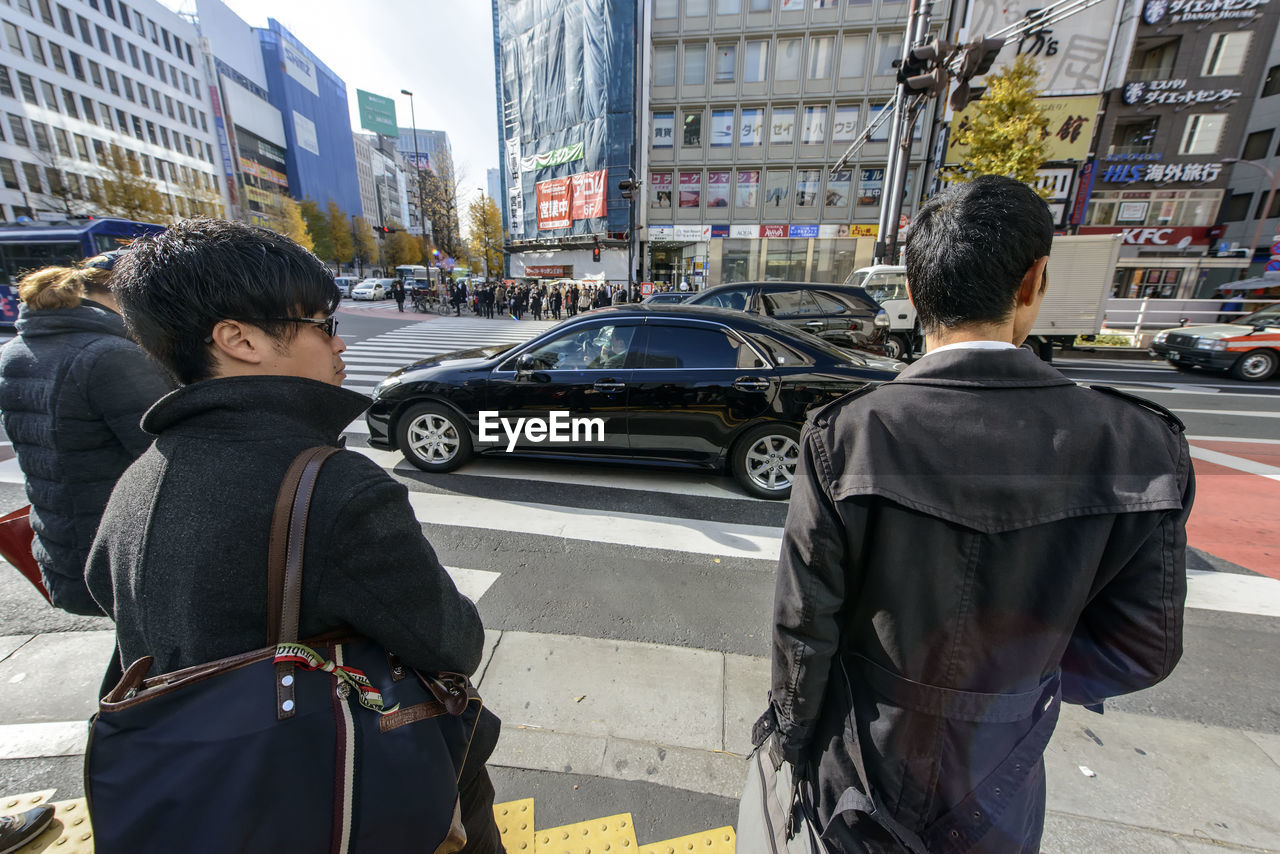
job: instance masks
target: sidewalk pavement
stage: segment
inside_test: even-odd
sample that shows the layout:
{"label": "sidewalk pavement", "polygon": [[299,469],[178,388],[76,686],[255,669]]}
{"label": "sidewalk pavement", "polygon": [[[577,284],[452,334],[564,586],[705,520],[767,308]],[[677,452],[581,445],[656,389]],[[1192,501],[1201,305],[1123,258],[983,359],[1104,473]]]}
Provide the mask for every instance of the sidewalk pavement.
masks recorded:
{"label": "sidewalk pavement", "polygon": [[[741,794],[750,725],[763,708],[770,673],[767,659],[689,648],[591,638],[509,631],[489,633],[477,685],[487,704],[505,720],[492,765],[644,782],[730,798]],[[1046,756],[1049,794],[1045,851],[1197,852],[1232,850],[1280,851],[1280,736],[1112,711],[1100,716],[1067,705]],[[84,750],[85,720],[92,714],[101,671],[113,645],[111,632],[78,632],[0,638],[0,740],[0,760],[79,755]]]}

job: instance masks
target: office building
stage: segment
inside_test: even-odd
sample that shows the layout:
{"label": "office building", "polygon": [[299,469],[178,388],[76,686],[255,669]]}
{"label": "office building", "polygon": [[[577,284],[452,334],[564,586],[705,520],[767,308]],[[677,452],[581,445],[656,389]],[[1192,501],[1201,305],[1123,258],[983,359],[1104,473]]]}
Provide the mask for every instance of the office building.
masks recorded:
{"label": "office building", "polygon": [[501,174],[499,168],[490,168],[486,170],[486,192],[488,196],[496,202],[500,202],[501,196]]}
{"label": "office building", "polygon": [[[1268,53],[1264,54],[1260,46],[1250,56],[1251,61],[1264,63],[1266,70],[1260,77],[1251,111],[1245,123],[1243,145],[1236,151],[1224,149],[1225,154],[1239,157],[1240,162],[1229,167],[1229,197],[1224,205],[1222,219],[1226,228],[1219,245],[1228,252],[1241,256],[1250,261],[1249,275],[1261,275],[1271,255],[1271,249],[1280,231],[1280,192],[1274,191],[1280,180],[1280,103],[1280,39],[1273,38]],[[1271,202],[1267,209],[1267,199],[1270,194]]]}

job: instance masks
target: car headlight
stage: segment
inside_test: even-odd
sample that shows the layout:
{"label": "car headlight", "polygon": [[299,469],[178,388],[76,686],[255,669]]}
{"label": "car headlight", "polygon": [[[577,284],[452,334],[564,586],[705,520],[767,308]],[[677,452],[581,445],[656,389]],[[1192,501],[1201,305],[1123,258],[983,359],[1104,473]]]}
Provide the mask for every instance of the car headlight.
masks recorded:
{"label": "car headlight", "polygon": [[1217,351],[1223,351],[1227,350],[1227,341],[1223,338],[1218,340],[1214,340],[1210,349]]}
{"label": "car headlight", "polygon": [[880,308],[875,315],[873,323],[876,328],[887,328],[892,324],[886,311]]}
{"label": "car headlight", "polygon": [[401,380],[396,376],[390,376],[385,379],[376,386],[372,396],[376,399],[392,388],[400,384]]}
{"label": "car headlight", "polygon": [[1153,343],[1158,344],[1164,344],[1169,334],[1167,330],[1158,332],[1153,340]]}
{"label": "car headlight", "polygon": [[1205,338],[1198,338],[1196,342],[1196,348],[1204,350],[1222,351],[1226,349],[1226,340]]}

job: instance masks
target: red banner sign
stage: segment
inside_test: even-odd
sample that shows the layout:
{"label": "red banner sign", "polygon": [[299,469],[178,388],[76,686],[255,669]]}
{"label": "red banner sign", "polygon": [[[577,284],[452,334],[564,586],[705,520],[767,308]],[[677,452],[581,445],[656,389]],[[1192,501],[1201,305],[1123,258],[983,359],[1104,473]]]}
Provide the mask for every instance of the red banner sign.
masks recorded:
{"label": "red banner sign", "polygon": [[1209,227],[1183,227],[1137,226],[1135,227],[1081,227],[1079,231],[1083,234],[1122,234],[1124,245],[1139,246],[1161,246],[1176,247],[1194,244],[1206,244],[1210,242]]}
{"label": "red banner sign", "polygon": [[530,277],[545,278],[568,278],[572,277],[573,265],[564,266],[558,265],[531,265],[525,267],[525,275]]}
{"label": "red banner sign", "polygon": [[570,176],[572,218],[575,220],[602,217],[606,216],[606,196],[607,170],[593,171]]}
{"label": "red banner sign", "polygon": [[786,238],[788,235],[788,225],[762,225],[760,228],[760,238]]}
{"label": "red banner sign", "polygon": [[566,177],[536,183],[537,225],[540,230],[548,229],[566,228],[572,226],[570,179]]}

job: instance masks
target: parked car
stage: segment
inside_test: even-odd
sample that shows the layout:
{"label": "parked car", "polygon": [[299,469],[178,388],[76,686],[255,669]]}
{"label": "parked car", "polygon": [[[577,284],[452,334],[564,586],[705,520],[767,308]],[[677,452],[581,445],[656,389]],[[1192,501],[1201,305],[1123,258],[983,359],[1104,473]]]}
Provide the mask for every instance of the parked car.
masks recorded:
{"label": "parked car", "polygon": [[392,279],[366,279],[354,287],[351,294],[352,300],[382,300],[389,295]]}
{"label": "parked car", "polygon": [[839,347],[884,354],[889,320],[888,316],[863,288],[836,284],[777,282],[752,282],[717,286],[695,294],[686,304],[726,308],[772,318],[815,335]]}
{"label": "parked car", "polygon": [[[789,496],[799,451],[799,432],[808,410],[869,384],[893,379],[904,364],[887,359],[847,352],[768,318],[715,308],[640,304],[600,309],[565,321],[526,343],[467,350],[430,357],[394,372],[376,388],[367,415],[371,447],[401,451],[408,461],[427,472],[451,472],[477,454],[638,460],[654,464],[729,471],[752,496],[781,499]],[[599,430],[572,430],[566,441],[552,443],[530,431],[515,436],[481,432],[499,416],[514,425],[517,419],[599,419]]]}
{"label": "parked car", "polygon": [[361,281],[356,277],[340,276],[335,278],[334,281],[343,297],[351,297],[353,288]]}
{"label": "parked car", "polygon": [[1251,314],[1225,323],[1184,327],[1160,331],[1153,340],[1149,350],[1153,355],[1164,358],[1176,369],[1190,371],[1197,367],[1228,372],[1235,378],[1250,381],[1263,381],[1275,376],[1280,365],[1280,305],[1272,305]]}
{"label": "parked car", "polygon": [[662,292],[653,294],[643,300],[641,304],[651,304],[666,305],[679,304],[688,301],[694,294],[686,292]]}

